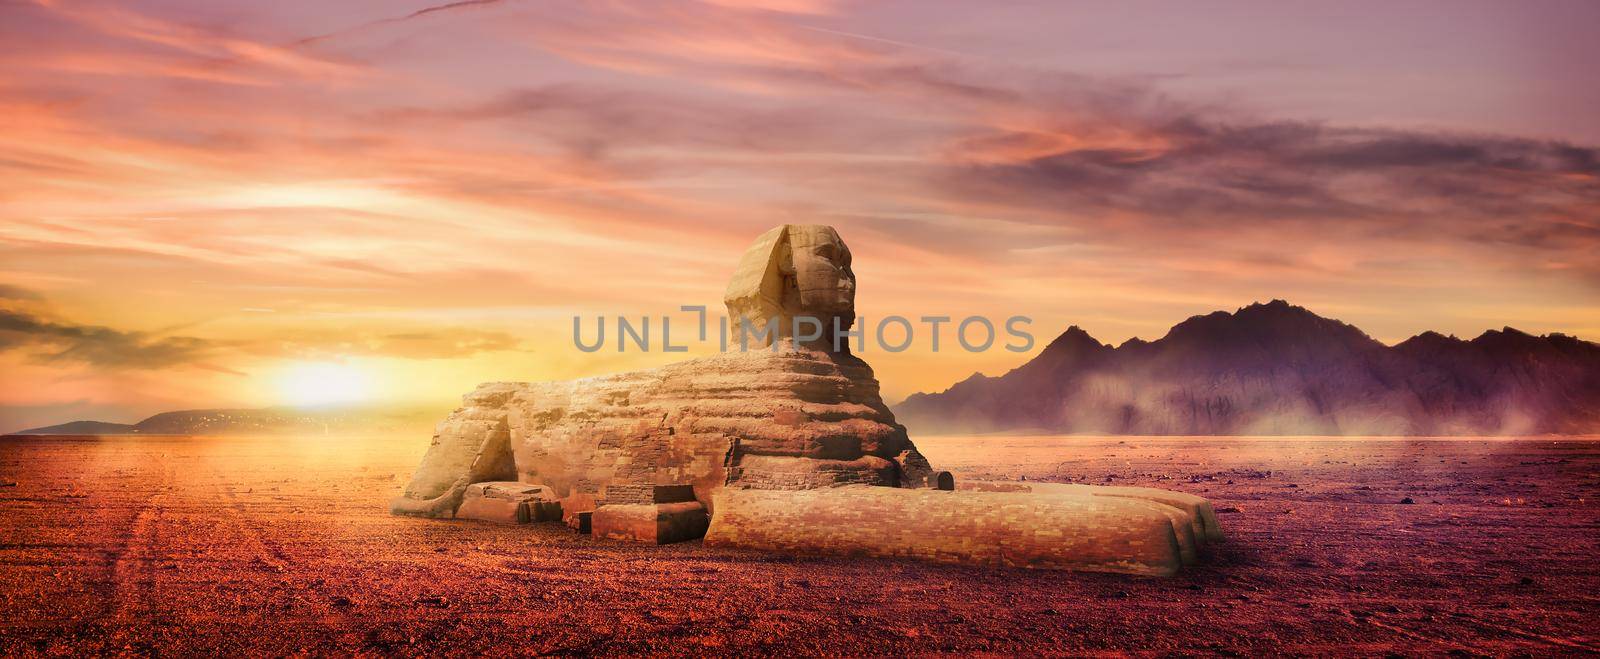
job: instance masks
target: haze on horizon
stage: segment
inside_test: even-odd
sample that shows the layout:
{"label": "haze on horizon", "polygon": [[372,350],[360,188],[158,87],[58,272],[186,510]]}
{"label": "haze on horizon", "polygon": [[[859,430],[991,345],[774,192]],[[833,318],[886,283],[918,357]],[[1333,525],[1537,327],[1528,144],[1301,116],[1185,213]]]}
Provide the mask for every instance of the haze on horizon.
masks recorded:
{"label": "haze on horizon", "polygon": [[[757,1],[564,3],[520,1],[310,3],[80,2],[44,0],[0,7],[0,431],[85,418],[128,422],[161,410],[301,403],[312,382],[340,401],[448,402],[480,381],[567,379],[683,359],[683,354],[581,353],[570,344],[571,316],[669,314],[685,303],[715,308],[740,251],[760,232],[781,222],[835,225],[854,253],[861,315],[1033,316],[1038,348],[1071,323],[1104,341],[1157,337],[1185,317],[1279,297],[1357,326],[1390,344],[1428,329],[1470,337],[1503,325],[1600,341],[1600,88],[1594,81],[1600,5],[1585,1],[1358,3],[1006,3]],[[1019,365],[1027,356],[1004,351],[928,353],[921,342],[907,354],[868,353],[889,400]]]}

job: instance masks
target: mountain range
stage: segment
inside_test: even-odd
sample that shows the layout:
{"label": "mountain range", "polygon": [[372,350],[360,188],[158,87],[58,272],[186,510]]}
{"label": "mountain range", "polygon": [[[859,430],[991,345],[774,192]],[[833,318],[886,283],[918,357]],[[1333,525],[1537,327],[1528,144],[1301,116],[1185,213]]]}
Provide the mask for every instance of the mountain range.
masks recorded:
{"label": "mountain range", "polygon": [[[914,394],[893,408],[898,420],[917,434],[1015,431],[1147,435],[1503,435],[1600,433],[1600,345],[1561,334],[1536,336],[1508,327],[1465,340],[1429,331],[1389,347],[1352,326],[1280,300],[1188,318],[1155,342],[1133,338],[1115,347],[1100,343],[1078,327],[1070,327],[1027,363],[997,378],[976,373],[942,392]],[[81,421],[19,431],[18,435],[173,434],[200,435],[352,432],[426,428],[439,416],[439,409],[369,407],[206,409],[160,413],[133,424]]]}
{"label": "mountain range", "polygon": [[1465,340],[1429,331],[1389,347],[1354,327],[1279,300],[1188,318],[1155,342],[1133,338],[1118,346],[1104,345],[1076,326],[1068,328],[1033,359],[1000,377],[975,374],[942,392],[914,394],[893,408],[899,420],[915,433],[955,433],[1009,431],[1150,435],[1470,435],[1584,434],[1600,432],[1600,345],[1561,334],[1536,336],[1508,327]]}
{"label": "mountain range", "polygon": [[312,434],[339,432],[367,432],[427,427],[441,414],[436,409],[350,406],[315,408],[273,407],[245,409],[204,409],[163,412],[131,424],[96,421],[77,421],[10,433],[16,435],[112,435],[129,434],[176,435],[281,434],[285,433]]}

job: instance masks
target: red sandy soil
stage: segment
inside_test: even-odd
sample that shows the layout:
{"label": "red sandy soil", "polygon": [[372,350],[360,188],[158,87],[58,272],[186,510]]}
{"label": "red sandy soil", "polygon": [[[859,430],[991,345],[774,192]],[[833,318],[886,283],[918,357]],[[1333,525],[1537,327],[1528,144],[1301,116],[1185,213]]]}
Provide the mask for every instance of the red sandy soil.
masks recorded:
{"label": "red sandy soil", "polygon": [[1202,494],[1215,500],[1228,539],[1201,565],[1166,579],[845,558],[799,557],[705,548],[698,541],[663,547],[636,546],[576,535],[559,525],[510,526],[390,517],[385,509],[425,447],[418,438],[41,438],[0,438],[0,654],[358,654],[369,655],[583,653],[625,654],[1238,653],[1376,654],[1380,653],[1559,654],[1600,652],[1600,572],[1594,554],[1600,526],[1600,440],[1481,440],[1148,438],[926,438],[918,441],[935,464],[972,476],[1152,485]]}

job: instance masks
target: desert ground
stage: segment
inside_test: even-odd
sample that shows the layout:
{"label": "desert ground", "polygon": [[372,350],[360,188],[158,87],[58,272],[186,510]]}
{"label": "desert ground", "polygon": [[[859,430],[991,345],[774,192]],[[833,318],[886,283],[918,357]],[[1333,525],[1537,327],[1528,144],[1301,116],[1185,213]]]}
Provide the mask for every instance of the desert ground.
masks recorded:
{"label": "desert ground", "polygon": [[923,437],[916,440],[935,465],[968,477],[1149,485],[1203,494],[1216,502],[1227,537],[1202,564],[1166,579],[831,557],[799,557],[705,548],[697,541],[661,547],[622,544],[574,534],[562,525],[511,526],[391,517],[386,508],[426,446],[424,437],[37,437],[0,439],[0,655],[159,654],[517,655],[530,654],[1033,654],[1306,653],[1571,654],[1600,652],[1600,439]]}

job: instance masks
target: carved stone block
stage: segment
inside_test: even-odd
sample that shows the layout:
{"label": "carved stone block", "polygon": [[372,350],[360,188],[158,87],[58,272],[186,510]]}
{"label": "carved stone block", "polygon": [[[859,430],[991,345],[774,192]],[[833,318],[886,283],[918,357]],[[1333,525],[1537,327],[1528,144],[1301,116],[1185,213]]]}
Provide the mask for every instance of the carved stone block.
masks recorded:
{"label": "carved stone block", "polygon": [[610,504],[599,507],[593,514],[593,533],[598,537],[654,544],[667,544],[701,537],[705,535],[710,520],[705,507],[700,502],[687,502],[651,504]]}

